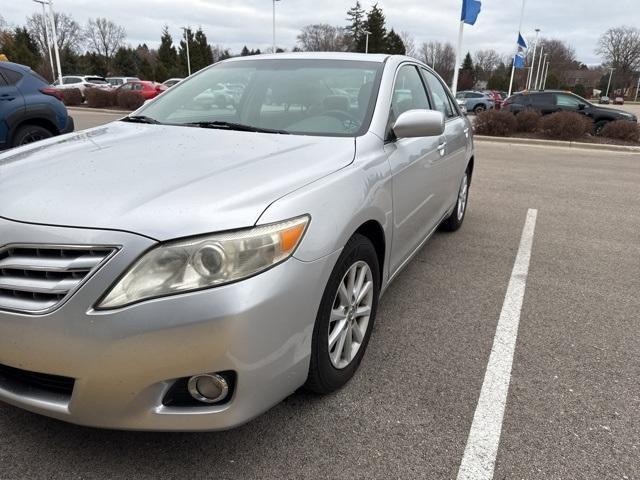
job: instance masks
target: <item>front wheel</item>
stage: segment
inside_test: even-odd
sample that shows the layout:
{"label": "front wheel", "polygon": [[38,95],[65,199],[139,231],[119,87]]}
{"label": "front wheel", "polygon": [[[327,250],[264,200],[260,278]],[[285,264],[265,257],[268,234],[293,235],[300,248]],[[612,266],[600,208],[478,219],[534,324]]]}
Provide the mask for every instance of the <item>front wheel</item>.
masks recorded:
{"label": "front wheel", "polygon": [[12,146],[15,147],[25,145],[37,141],[49,138],[53,136],[52,132],[45,128],[37,125],[26,125],[19,128],[15,135],[13,139]]}
{"label": "front wheel", "polygon": [[470,182],[470,172],[468,168],[463,177],[459,187],[457,201],[452,213],[442,222],[441,227],[442,230],[452,232],[458,230],[461,226],[464,220],[465,215],[468,202],[468,198]]}
{"label": "front wheel", "polygon": [[486,107],[485,106],[480,104],[473,108],[474,113],[478,114],[485,111],[486,109]]}
{"label": "front wheel", "polygon": [[313,332],[311,357],[309,373],[305,387],[313,392],[325,394],[336,390],[348,382],[357,370],[365,352],[372,330],[377,308],[380,286],[380,271],[375,248],[369,239],[356,233],[350,240],[345,247],[332,272],[324,292]]}

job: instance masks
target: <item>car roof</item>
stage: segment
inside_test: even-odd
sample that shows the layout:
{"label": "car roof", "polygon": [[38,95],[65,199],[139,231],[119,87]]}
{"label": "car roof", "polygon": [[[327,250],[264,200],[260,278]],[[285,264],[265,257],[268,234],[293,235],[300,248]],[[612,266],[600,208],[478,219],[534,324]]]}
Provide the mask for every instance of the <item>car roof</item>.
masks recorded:
{"label": "car roof", "polygon": [[[371,54],[342,52],[287,52],[283,53],[252,55],[254,56],[236,57],[223,61],[228,62],[248,61],[257,59],[264,60],[297,59],[326,60],[340,60],[363,61],[383,63],[391,56],[386,54]],[[410,60],[416,61],[415,58]],[[408,59],[411,57],[405,57]]]}
{"label": "car roof", "polygon": [[10,70],[16,70],[22,72],[30,72],[31,68],[25,65],[20,64],[12,62],[10,62],[4,61],[0,63],[3,67],[7,67]]}

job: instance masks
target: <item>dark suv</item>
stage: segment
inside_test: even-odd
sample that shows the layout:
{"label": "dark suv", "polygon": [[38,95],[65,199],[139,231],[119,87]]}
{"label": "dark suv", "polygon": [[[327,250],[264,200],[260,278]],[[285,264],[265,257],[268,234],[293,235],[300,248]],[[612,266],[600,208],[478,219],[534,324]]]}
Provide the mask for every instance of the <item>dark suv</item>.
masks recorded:
{"label": "dark suv", "polygon": [[61,99],[61,92],[49,86],[47,82],[28,67],[10,62],[0,62],[0,150],[30,143],[64,133],[72,132],[74,128],[74,123]]}
{"label": "dark suv", "polygon": [[521,92],[514,94],[505,100],[502,106],[503,109],[516,113],[528,109],[539,110],[543,115],[561,111],[569,111],[583,114],[590,118],[594,121],[594,129],[597,134],[607,122],[618,120],[627,120],[637,122],[637,118],[634,114],[617,109],[599,106],[591,103],[585,99],[570,92],[564,91],[544,90],[546,91],[526,92]]}

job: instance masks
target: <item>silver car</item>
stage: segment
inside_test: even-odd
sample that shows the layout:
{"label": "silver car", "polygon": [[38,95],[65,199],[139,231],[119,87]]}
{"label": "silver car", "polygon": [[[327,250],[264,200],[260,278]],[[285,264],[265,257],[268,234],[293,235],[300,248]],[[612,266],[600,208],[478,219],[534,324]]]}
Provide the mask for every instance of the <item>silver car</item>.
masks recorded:
{"label": "silver car", "polygon": [[[365,353],[382,293],[437,228],[453,232],[463,223],[474,165],[471,128],[443,81],[427,66],[407,56],[308,53],[234,58],[198,72],[121,121],[18,148],[0,156],[0,399],[24,409],[82,425],[135,430],[217,430],[242,424],[273,406],[302,386],[319,394],[335,391],[353,376]],[[203,108],[194,98],[219,84],[240,85],[239,101],[231,108]],[[357,101],[343,93],[357,89]]]}

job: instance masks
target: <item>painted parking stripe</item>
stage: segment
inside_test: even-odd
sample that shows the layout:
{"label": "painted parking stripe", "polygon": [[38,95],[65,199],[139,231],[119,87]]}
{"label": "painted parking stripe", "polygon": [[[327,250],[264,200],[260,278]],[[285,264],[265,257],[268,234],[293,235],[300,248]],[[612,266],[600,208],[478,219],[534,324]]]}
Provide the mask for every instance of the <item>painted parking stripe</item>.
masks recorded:
{"label": "painted parking stripe", "polygon": [[537,209],[528,209],[519,247],[505,297],[478,402],[457,479],[462,480],[488,480],[493,478],[495,463],[499,444],[511,373],[521,311],[529,267],[537,213]]}

